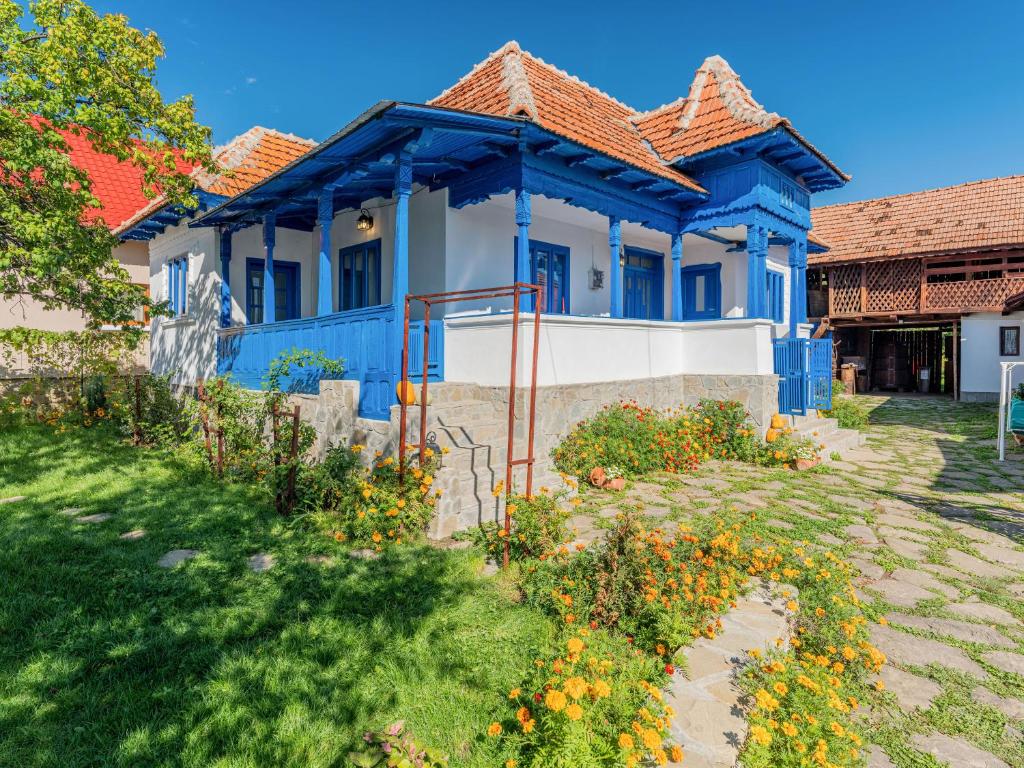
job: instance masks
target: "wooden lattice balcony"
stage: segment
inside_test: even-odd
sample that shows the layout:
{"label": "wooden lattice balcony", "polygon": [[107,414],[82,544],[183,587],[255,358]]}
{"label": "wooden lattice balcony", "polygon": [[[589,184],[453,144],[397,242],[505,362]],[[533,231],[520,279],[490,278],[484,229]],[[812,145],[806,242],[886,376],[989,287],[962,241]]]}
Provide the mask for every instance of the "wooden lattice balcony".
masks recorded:
{"label": "wooden lattice balcony", "polygon": [[[931,261],[925,264],[920,258],[891,260],[839,265],[828,269],[828,315],[834,318],[868,316],[943,314],[986,311],[1001,311],[1007,298],[1024,290],[1024,265],[1010,261],[1004,257],[997,263],[967,264],[963,261]],[[990,277],[993,268],[1003,277]]]}

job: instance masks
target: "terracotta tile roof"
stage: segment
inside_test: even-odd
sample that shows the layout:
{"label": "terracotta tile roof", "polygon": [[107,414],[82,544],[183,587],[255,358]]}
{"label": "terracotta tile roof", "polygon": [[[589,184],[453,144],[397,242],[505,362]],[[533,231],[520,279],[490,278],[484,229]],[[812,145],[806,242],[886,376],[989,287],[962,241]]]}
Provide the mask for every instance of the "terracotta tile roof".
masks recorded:
{"label": "terracotta tile roof", "polygon": [[316,141],[281,132],[260,126],[254,127],[222,146],[215,149],[213,155],[217,164],[228,173],[212,176],[205,174],[197,174],[197,182],[202,189],[215,194],[233,196],[248,189],[306,153],[317,145]]}
{"label": "terracotta tile roof", "polygon": [[635,110],[575,77],[522,50],[513,40],[489,56],[453,86],[428,103],[435,106],[499,115],[522,115],[556,134],[693,189],[703,191],[699,185],[683,173],[669,166],[649,147],[632,121]]}
{"label": "terracotta tile roof", "polygon": [[516,41],[511,41],[479,63],[468,74],[429,103],[438,106],[492,114],[526,116],[548,130],[643,169],[700,190],[698,183],[671,166],[671,162],[782,127],[844,178],[849,178],[792,128],[788,120],[764,109],[752,96],[725,60],[718,56],[708,57],[696,72],[687,96],[648,112],[639,112],[575,77],[522,50]]}
{"label": "terracotta tile roof", "polygon": [[[316,141],[302,138],[260,126],[255,126],[225,144],[214,149],[212,158],[223,171],[217,174],[211,174],[200,169],[194,172],[196,184],[200,189],[215,194],[231,197],[245,191],[304,154],[317,145]],[[135,209],[114,229],[115,233],[127,231],[162,208],[167,203],[161,196]]]}
{"label": "terracotta tile roof", "polygon": [[971,182],[950,187],[812,209],[813,235],[829,244],[830,252],[809,256],[809,262],[821,264],[866,259],[983,250],[1024,245],[1024,175]]}
{"label": "terracotta tile roof", "polygon": [[[112,228],[141,208],[149,205],[151,201],[144,193],[143,171],[128,161],[121,161],[114,156],[96,151],[85,132],[77,134],[69,130],[59,130],[68,146],[68,154],[72,164],[89,175],[92,193],[100,202],[100,208],[87,211],[85,218],[90,221],[101,220],[108,226]],[[180,163],[179,170],[189,173],[191,166]]]}

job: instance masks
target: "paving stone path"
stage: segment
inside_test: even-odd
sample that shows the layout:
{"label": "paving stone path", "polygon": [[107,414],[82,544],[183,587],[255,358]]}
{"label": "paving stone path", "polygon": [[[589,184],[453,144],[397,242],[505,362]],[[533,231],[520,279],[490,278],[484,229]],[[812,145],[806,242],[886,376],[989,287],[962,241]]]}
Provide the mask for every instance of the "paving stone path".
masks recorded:
{"label": "paving stone path", "polygon": [[[695,476],[657,478],[582,507],[572,521],[578,541],[585,543],[601,535],[618,509],[639,508],[660,525],[691,520],[725,508],[756,512],[772,536],[809,542],[837,553],[859,570],[855,583],[868,615],[881,621],[870,626],[871,639],[889,658],[880,676],[884,689],[864,705],[862,729],[874,743],[868,751],[868,766],[908,768],[939,764],[960,768],[1002,768],[1024,764],[1024,451],[1011,448],[1005,464],[995,460],[995,407],[919,397],[859,397],[871,411],[867,445],[818,470],[802,473],[731,463],[706,464]],[[741,741],[745,730],[739,709],[726,711],[718,705],[729,696],[729,672],[722,668],[722,656],[701,645],[689,650],[691,680],[672,689],[682,720],[676,724],[687,751],[686,765],[725,766],[735,761],[735,747],[726,750],[727,731]],[[745,601],[729,617],[742,626],[754,607]],[[745,631],[730,627],[717,639],[728,644],[730,631],[741,638]]]}

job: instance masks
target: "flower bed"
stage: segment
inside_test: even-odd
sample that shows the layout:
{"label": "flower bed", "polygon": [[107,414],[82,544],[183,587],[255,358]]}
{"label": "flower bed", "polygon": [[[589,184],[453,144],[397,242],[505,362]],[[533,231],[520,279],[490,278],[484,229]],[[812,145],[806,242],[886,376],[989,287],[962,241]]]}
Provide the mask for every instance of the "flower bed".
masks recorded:
{"label": "flower bed", "polygon": [[731,459],[771,466],[780,466],[794,463],[799,459],[817,459],[814,443],[784,430],[775,433],[771,444],[762,441],[743,406],[735,401],[702,400],[697,406],[663,412],[626,402],[607,407],[593,417],[580,423],[553,451],[554,464],[564,473],[580,479],[587,478],[593,470],[611,468],[627,477],[635,477],[654,471],[681,473],[695,470],[701,463],[713,459]]}

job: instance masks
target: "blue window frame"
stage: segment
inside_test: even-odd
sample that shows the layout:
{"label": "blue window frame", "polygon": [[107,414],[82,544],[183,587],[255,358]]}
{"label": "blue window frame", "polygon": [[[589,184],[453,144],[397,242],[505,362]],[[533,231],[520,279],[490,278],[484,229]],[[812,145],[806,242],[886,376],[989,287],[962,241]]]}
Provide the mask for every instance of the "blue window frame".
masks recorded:
{"label": "blue window frame", "polygon": [[683,320],[704,320],[721,318],[721,263],[686,266],[681,268],[681,280],[683,311]]}
{"label": "blue window frame", "polygon": [[[296,319],[300,317],[300,265],[296,262],[274,260],[275,315],[277,321]],[[248,324],[263,323],[264,295],[264,259],[248,258],[246,262],[246,314]]]}
{"label": "blue window frame", "polygon": [[773,322],[782,324],[785,320],[785,279],[783,273],[769,269],[767,271],[767,291],[769,315]]}
{"label": "blue window frame", "polygon": [[170,309],[175,317],[186,315],[188,307],[188,256],[184,255],[167,261],[168,279],[168,298]]}
{"label": "blue window frame", "polygon": [[339,249],[339,311],[358,309],[381,304],[381,239],[371,241]]}
{"label": "blue window frame", "polygon": [[[531,282],[543,286],[543,301],[542,312],[552,314],[570,314],[570,289],[569,285],[570,265],[570,250],[566,247],[530,239],[530,260]],[[513,281],[514,281],[518,259],[518,238],[514,238]]]}
{"label": "blue window frame", "polygon": [[664,320],[664,256],[660,253],[626,245],[622,258],[623,274],[623,315],[627,318],[657,320]]}

